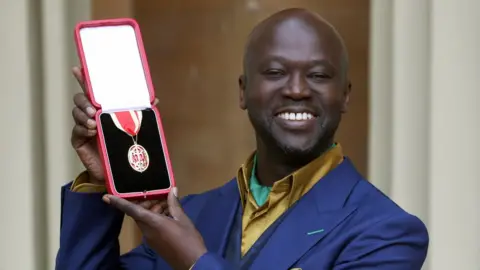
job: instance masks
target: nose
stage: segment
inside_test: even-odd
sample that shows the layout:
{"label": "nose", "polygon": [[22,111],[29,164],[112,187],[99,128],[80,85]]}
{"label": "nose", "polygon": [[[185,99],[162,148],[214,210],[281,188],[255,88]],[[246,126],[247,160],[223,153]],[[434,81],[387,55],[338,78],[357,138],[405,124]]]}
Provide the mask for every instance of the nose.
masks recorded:
{"label": "nose", "polygon": [[311,91],[305,76],[304,76],[299,72],[298,72],[291,75],[285,88],[284,89],[283,93],[285,97],[295,100],[298,100],[307,99],[311,97]]}

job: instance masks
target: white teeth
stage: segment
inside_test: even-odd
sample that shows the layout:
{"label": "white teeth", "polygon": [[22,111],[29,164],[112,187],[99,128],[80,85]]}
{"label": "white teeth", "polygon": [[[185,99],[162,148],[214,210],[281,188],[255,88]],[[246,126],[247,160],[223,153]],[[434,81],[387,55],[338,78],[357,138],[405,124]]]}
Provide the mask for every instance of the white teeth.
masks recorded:
{"label": "white teeth", "polygon": [[303,121],[311,119],[315,117],[311,114],[306,112],[300,113],[296,113],[290,112],[292,113],[282,113],[277,116],[279,117],[286,120]]}

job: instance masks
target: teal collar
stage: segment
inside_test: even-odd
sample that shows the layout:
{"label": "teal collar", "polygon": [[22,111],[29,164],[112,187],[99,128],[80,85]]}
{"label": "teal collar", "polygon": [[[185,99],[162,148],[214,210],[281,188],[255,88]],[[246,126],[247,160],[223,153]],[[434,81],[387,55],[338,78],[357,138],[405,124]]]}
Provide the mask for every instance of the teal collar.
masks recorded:
{"label": "teal collar", "polygon": [[257,158],[256,153],[253,159],[253,163],[250,180],[249,183],[249,188],[252,195],[252,196],[259,207],[263,206],[266,202],[271,191],[271,187],[266,186],[262,186],[259,182],[257,177],[256,176],[256,172]]}

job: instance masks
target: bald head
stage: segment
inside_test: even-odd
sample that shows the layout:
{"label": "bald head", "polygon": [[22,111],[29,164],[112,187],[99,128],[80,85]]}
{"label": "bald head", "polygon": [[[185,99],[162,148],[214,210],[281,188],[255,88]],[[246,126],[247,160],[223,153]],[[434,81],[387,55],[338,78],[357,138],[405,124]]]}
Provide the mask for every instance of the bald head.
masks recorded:
{"label": "bald head", "polygon": [[240,108],[247,110],[251,122],[256,132],[257,148],[269,152],[270,157],[286,156],[292,162],[307,161],[317,156],[331,145],[342,114],[346,112],[349,99],[350,87],[347,76],[348,64],[346,49],[340,36],[332,26],[318,15],[302,9],[288,9],[275,14],[260,23],[252,32],[247,43],[244,60],[244,73],[239,77],[240,93]]}
{"label": "bald head", "polygon": [[279,40],[279,35],[284,36],[282,38],[300,42],[306,42],[316,39],[315,44],[321,49],[339,56],[340,64],[339,68],[346,80],[349,64],[347,51],[343,40],[335,28],[318,14],[304,9],[296,8],[292,8],[283,10],[272,15],[261,22],[253,29],[249,36],[245,47],[243,63],[244,74],[247,75],[252,63],[251,60],[257,58],[259,54],[263,53],[266,46],[271,45]]}

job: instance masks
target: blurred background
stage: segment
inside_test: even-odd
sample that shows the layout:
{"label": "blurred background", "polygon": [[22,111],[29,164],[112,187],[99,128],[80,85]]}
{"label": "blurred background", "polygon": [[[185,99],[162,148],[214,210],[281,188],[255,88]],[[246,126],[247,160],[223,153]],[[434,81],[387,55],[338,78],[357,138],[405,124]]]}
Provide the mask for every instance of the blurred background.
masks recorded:
{"label": "blurred background", "polygon": [[[77,61],[73,39],[74,24],[82,20],[127,17],[135,18],[140,24],[148,57],[174,169],[181,195],[198,192],[220,185],[233,177],[238,167],[254,148],[254,137],[245,113],[238,108],[237,78],[241,71],[242,50],[247,36],[254,25],[274,12],[290,7],[303,7],[318,12],[334,25],[345,39],[350,55],[353,90],[350,110],[339,129],[338,140],[361,172],[402,207],[421,218],[428,226],[431,239],[428,260],[424,270],[480,269],[480,160],[480,115],[477,106],[480,100],[480,31],[479,0],[206,0],[144,1],[122,0],[0,0],[0,85],[1,89],[0,128],[0,192],[0,270],[21,269],[53,269],[59,240],[60,212],[60,187],[74,178],[83,170],[70,146],[72,96],[80,90],[70,72]],[[137,245],[141,236],[131,220],[126,219],[120,239],[123,253]]]}

